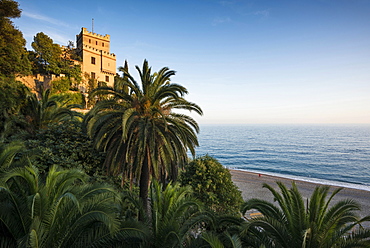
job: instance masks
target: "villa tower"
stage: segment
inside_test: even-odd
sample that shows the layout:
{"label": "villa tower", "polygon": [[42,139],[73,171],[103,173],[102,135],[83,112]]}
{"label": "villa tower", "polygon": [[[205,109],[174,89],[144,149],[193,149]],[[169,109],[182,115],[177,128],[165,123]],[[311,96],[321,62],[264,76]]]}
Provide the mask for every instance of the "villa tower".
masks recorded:
{"label": "villa tower", "polygon": [[114,81],[114,77],[116,74],[116,57],[114,53],[110,53],[110,35],[102,35],[91,32],[89,32],[86,28],[82,28],[80,34],[76,35],[77,50],[79,55],[82,59],[82,72],[85,77],[85,83],[89,78],[94,80],[106,82],[108,86],[113,86]]}

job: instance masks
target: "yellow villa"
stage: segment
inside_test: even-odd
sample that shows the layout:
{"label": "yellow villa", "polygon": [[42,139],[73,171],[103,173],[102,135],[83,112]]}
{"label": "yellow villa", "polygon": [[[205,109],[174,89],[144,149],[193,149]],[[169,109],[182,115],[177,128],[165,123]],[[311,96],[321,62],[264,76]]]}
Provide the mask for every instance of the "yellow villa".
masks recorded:
{"label": "yellow villa", "polygon": [[80,34],[76,35],[77,53],[82,59],[81,69],[84,76],[84,80],[83,84],[87,85],[86,84],[88,79],[94,79],[98,81],[106,82],[108,86],[112,86],[114,81],[114,77],[116,73],[116,58],[115,54],[110,52],[110,35],[106,34],[105,36],[88,31],[86,28],[82,28]]}

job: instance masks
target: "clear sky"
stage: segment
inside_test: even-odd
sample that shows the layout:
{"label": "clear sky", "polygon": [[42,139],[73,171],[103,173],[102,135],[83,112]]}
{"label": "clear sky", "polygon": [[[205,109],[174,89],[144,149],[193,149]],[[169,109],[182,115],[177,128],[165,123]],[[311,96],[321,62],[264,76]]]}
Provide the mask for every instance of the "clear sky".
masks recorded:
{"label": "clear sky", "polygon": [[26,37],[28,50],[36,33],[43,32],[50,36],[55,42],[64,45],[70,40],[75,41],[75,36],[85,27],[91,31],[94,17],[94,33],[111,34],[111,51],[117,55],[117,67],[123,65],[124,60],[128,60],[130,70],[134,75],[135,65],[141,66],[144,59],[148,60],[154,71],[166,66],[178,72],[172,81],[184,85],[189,91],[187,99],[200,105],[205,113],[203,117],[194,116],[200,124],[279,123],[370,123],[370,0],[228,0],[224,1],[202,0],[145,1],[129,0],[105,1],[99,0],[65,1],[45,0],[19,0],[20,7],[23,11],[21,19],[13,20]]}

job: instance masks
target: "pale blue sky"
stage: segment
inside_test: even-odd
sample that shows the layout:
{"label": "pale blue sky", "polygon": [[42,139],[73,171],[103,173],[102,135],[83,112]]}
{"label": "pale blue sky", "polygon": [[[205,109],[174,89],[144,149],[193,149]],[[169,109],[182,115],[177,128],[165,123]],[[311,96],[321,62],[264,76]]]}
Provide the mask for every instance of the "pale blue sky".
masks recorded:
{"label": "pale blue sky", "polygon": [[129,63],[131,72],[147,58],[154,71],[166,66],[178,72],[172,81],[182,84],[189,89],[187,99],[200,105],[205,113],[203,117],[194,116],[200,124],[253,123],[370,123],[370,0],[239,0],[222,1],[200,0],[148,1],[110,1],[92,0],[86,1],[20,0],[20,7],[23,11],[22,17],[14,21],[27,39],[29,49],[34,35],[38,32],[44,32],[60,44],[66,45],[69,40],[75,41],[75,36],[84,27],[91,31],[91,21],[94,17],[94,33],[111,34],[111,51],[117,55],[117,66],[121,66],[126,58]]}

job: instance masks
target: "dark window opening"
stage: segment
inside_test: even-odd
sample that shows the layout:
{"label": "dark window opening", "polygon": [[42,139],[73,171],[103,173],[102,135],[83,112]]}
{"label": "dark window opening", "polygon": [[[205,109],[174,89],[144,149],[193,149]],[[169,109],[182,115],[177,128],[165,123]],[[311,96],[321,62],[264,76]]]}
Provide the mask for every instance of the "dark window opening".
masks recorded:
{"label": "dark window opening", "polygon": [[91,79],[95,79],[95,77],[96,77],[94,72],[91,72]]}
{"label": "dark window opening", "polygon": [[96,60],[95,57],[91,57],[91,64],[96,64]]}

